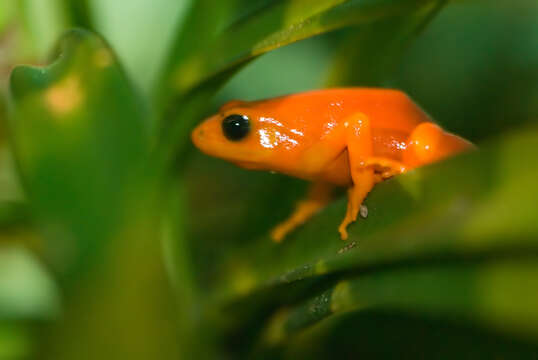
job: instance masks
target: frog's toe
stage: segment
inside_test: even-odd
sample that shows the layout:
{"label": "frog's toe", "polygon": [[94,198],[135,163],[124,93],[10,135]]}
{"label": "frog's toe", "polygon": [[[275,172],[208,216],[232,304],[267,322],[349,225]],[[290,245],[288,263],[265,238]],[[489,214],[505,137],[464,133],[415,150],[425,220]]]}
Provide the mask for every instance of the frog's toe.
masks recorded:
{"label": "frog's toe", "polygon": [[343,240],[347,240],[348,236],[347,229],[347,225],[343,226],[341,224],[338,230],[340,234],[341,239]]}
{"label": "frog's toe", "polygon": [[280,224],[272,229],[270,236],[273,241],[278,243],[282,241],[289,232],[292,229],[290,229],[286,226],[283,225],[285,224]]}

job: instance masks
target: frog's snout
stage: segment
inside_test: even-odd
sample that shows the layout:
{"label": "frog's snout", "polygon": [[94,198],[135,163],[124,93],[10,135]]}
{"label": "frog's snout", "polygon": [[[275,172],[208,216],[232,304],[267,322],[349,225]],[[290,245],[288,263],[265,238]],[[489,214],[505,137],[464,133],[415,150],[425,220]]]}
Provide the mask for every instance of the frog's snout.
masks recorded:
{"label": "frog's snout", "polygon": [[198,148],[200,148],[200,145],[203,141],[205,131],[204,130],[201,126],[197,126],[191,133],[191,139],[194,145]]}
{"label": "frog's snout", "polygon": [[191,139],[194,145],[201,151],[210,155],[218,156],[218,152],[221,147],[221,141],[219,131],[219,125],[218,118],[213,117],[205,120],[196,127],[191,133]]}
{"label": "frog's snout", "polygon": [[198,127],[193,131],[192,135],[194,138],[202,140],[205,136],[205,132],[203,128],[199,127]]}

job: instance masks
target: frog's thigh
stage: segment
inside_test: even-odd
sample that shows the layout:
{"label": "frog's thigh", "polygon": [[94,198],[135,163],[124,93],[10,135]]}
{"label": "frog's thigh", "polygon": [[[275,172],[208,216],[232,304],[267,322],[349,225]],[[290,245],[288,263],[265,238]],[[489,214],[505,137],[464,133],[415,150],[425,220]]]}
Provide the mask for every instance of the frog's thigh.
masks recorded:
{"label": "frog's thigh", "polygon": [[361,113],[357,113],[344,120],[344,125],[347,130],[346,143],[349,156],[350,170],[353,184],[348,193],[348,206],[346,215],[339,227],[339,231],[342,239],[345,240],[348,236],[346,228],[350,223],[355,221],[364,199],[374,186],[375,182],[374,169],[370,166],[365,166],[367,162],[373,155],[373,146],[370,122],[367,116]]}
{"label": "frog's thigh", "polygon": [[346,148],[347,138],[347,128],[342,124],[340,124],[324,135],[322,139],[308,148],[302,156],[300,160],[301,168],[307,172],[318,173],[322,172],[325,169],[339,157]]}
{"label": "frog's thigh", "polygon": [[298,226],[302,224],[306,221],[327,204],[331,198],[333,186],[324,182],[314,182],[310,187],[306,199],[299,201],[293,213],[284,221],[276,226],[271,232],[271,237],[273,241],[279,242],[290,232]]}

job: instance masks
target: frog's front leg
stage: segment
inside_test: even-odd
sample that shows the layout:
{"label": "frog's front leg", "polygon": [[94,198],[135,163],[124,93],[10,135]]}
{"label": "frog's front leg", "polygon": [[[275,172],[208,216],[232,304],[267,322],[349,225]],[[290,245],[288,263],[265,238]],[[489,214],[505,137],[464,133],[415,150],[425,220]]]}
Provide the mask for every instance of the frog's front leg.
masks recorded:
{"label": "frog's front leg", "polygon": [[[317,212],[327,205],[331,199],[334,186],[325,181],[317,180],[312,183],[308,192],[306,199],[299,201],[293,213],[284,221],[275,227],[271,232],[271,237],[274,241],[279,242],[290,232],[313,216]],[[317,143],[306,151],[300,158],[301,170],[309,174],[319,174],[337,159],[345,150],[345,146],[346,130],[343,126],[339,126],[328,133]]]}
{"label": "frog's front leg", "polygon": [[344,240],[348,239],[347,226],[356,220],[363,201],[374,185],[376,181],[374,169],[369,162],[373,155],[373,145],[370,122],[368,117],[361,113],[357,113],[344,120],[343,124],[346,129],[346,143],[349,156],[350,171],[353,184],[348,191],[348,205],[345,217],[339,227],[339,231],[342,239]]}
{"label": "frog's front leg", "polygon": [[271,232],[272,241],[279,242],[290,232],[298,226],[305,222],[317,212],[328,204],[331,199],[332,195],[333,186],[324,182],[313,182],[310,186],[306,199],[302,200],[298,202],[294,211],[286,220],[276,226]]}

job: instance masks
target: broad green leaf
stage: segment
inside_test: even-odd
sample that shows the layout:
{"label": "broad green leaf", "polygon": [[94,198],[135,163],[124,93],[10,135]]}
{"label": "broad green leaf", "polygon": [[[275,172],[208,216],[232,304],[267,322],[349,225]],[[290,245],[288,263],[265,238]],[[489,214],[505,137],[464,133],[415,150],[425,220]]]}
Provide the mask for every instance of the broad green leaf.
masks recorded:
{"label": "broad green leaf", "polygon": [[61,318],[40,328],[38,354],[43,359],[74,359],[120,358],[141,359],[178,357],[178,318],[162,255],[159,228],[160,209],[155,202],[155,180],[149,171],[148,156],[150,145],[149,115],[144,102],[133,89],[112,52],[98,36],[83,30],[73,30],[62,39],[57,57],[51,65],[43,68],[23,66],[15,69],[11,77],[12,111],[10,122],[12,144],[32,211],[45,238],[45,258],[53,265],[63,291]]}
{"label": "broad green leaf", "polygon": [[369,272],[360,273],[338,281],[328,290],[301,305],[292,308],[274,318],[276,323],[269,325],[268,341],[282,341],[287,337],[331,316],[352,311],[368,311],[374,309],[466,322],[513,336],[536,340],[538,336],[538,312],[535,306],[538,296],[536,275],[538,270],[535,253],[527,256],[507,257],[498,256],[494,259],[482,259],[478,261],[456,261],[449,263],[438,261],[427,261],[416,264],[405,264]]}
{"label": "broad green leaf", "polygon": [[342,313],[376,310],[454,321],[534,343],[538,337],[538,314],[535,307],[538,297],[536,278],[536,257],[538,253],[537,195],[527,191],[538,180],[538,168],[533,162],[533,152],[538,144],[538,129],[532,128],[482,145],[478,151],[410,172],[378,185],[367,199],[369,214],[367,219],[361,219],[350,228],[350,239],[344,243],[339,239],[336,229],[345,211],[345,202],[341,201],[327,209],[280,244],[273,244],[266,238],[231,256],[222,268],[222,284],[214,304],[222,310],[221,319],[232,336],[244,336],[250,332],[256,334],[257,328],[250,319],[258,313],[258,324],[263,318],[263,314],[273,313],[260,340],[250,334],[262,349],[268,346],[286,346],[288,337],[299,336],[312,326]]}
{"label": "broad green leaf", "polygon": [[460,358],[471,359],[489,359],[493,358],[516,359],[533,359],[538,351],[538,346],[531,341],[514,337],[486,328],[470,326],[455,319],[444,319],[436,317],[420,316],[392,311],[372,310],[368,311],[357,311],[333,317],[295,336],[291,336],[283,343],[269,350],[265,349],[253,357],[264,359],[292,359],[305,358],[312,359],[357,358],[392,359],[398,358],[415,359],[440,359],[447,360]]}
{"label": "broad green leaf", "polygon": [[12,110],[10,125],[11,131],[11,141],[31,205],[38,215],[41,225],[50,238],[47,246],[51,260],[61,272],[68,273],[97,256],[124,217],[129,206],[127,200],[132,199],[149,148],[148,115],[143,102],[132,89],[122,70],[118,65],[112,52],[100,38],[81,30],[74,30],[62,39],[58,58],[50,65],[44,68],[21,66],[14,69],[11,78]]}
{"label": "broad green leaf", "polygon": [[169,86],[177,92],[182,93],[215,75],[275,48],[315,35],[347,26],[356,25],[397,15],[407,10],[428,1],[402,1],[398,2],[351,0],[334,0],[318,1],[314,6],[310,1],[295,0],[293,1],[278,1],[264,10],[238,22],[220,34],[212,44],[206,49],[196,52],[170,72]]}
{"label": "broad green leaf", "polygon": [[272,244],[269,239],[256,242],[242,252],[238,251],[223,267],[231,272],[222,275],[234,281],[222,283],[222,290],[230,297],[269,289],[308,278],[368,269],[390,264],[428,259],[447,259],[480,258],[488,254],[519,253],[538,249],[536,239],[538,234],[536,194],[525,190],[530,189],[538,177],[538,168],[533,161],[538,135],[535,128],[481,145],[480,150],[407,173],[377,185],[365,202],[369,209],[368,218],[359,220],[349,228],[351,237],[345,242],[340,241],[336,229],[345,211],[345,198],[330,206],[280,244]]}

